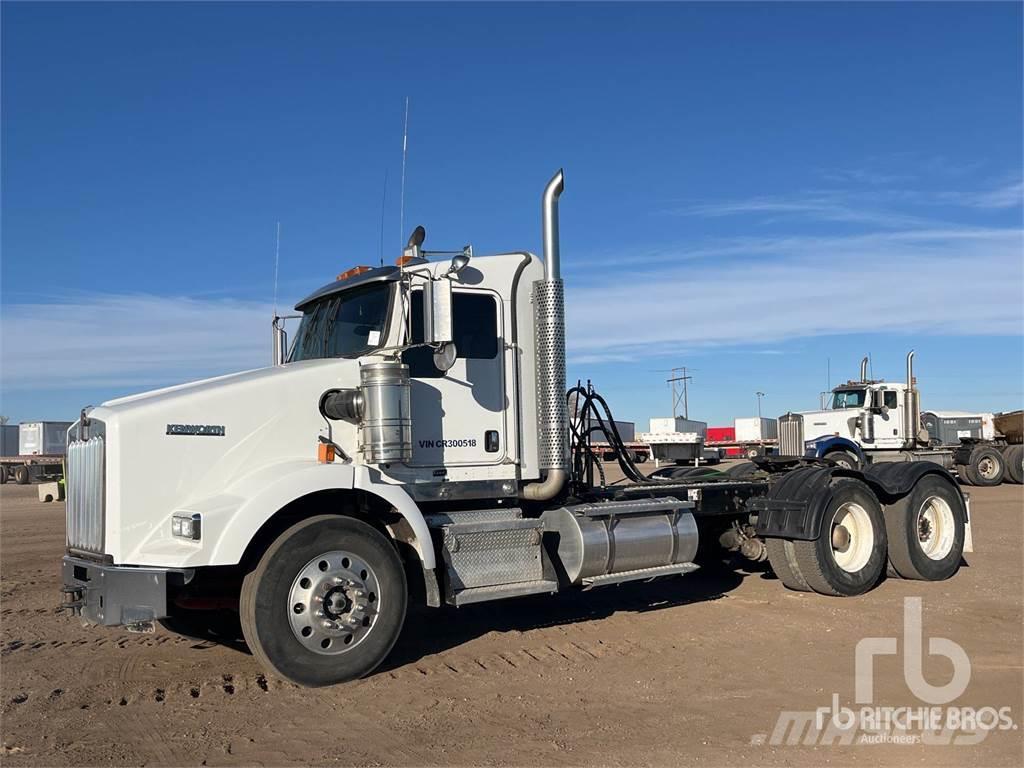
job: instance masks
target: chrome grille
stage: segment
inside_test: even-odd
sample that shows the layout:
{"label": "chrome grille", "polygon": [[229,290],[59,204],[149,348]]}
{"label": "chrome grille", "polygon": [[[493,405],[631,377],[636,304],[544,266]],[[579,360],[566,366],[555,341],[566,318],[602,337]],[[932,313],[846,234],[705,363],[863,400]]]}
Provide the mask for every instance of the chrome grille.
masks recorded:
{"label": "chrome grille", "polygon": [[784,456],[802,456],[804,452],[803,417],[797,414],[787,414],[779,418],[778,424],[779,440],[779,453]]}
{"label": "chrome grille", "polygon": [[96,436],[84,441],[76,441],[69,444],[66,460],[66,512],[67,544],[69,548],[97,554],[103,554],[104,518],[104,469],[105,449],[103,437]]}

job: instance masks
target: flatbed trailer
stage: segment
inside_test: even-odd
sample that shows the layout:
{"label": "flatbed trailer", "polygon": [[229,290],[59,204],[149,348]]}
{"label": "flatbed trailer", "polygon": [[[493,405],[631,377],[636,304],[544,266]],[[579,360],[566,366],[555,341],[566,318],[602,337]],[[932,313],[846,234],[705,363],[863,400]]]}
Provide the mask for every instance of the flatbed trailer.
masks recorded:
{"label": "flatbed trailer", "polygon": [[[622,443],[622,448],[630,453],[634,461],[638,463],[645,463],[652,457],[651,448],[648,444],[637,441],[626,441]],[[618,449],[610,443],[606,442],[592,442],[590,445],[591,450],[603,460],[607,462],[616,460],[618,453]]]}
{"label": "flatbed trailer", "polygon": [[705,441],[705,447],[709,449],[725,449],[727,458],[740,458],[753,459],[760,456],[778,454],[778,440],[748,441]]}
{"label": "flatbed trailer", "polygon": [[63,476],[64,455],[49,454],[51,455],[24,455],[0,457],[0,484],[10,481],[20,484],[27,484],[35,480],[60,480]]}

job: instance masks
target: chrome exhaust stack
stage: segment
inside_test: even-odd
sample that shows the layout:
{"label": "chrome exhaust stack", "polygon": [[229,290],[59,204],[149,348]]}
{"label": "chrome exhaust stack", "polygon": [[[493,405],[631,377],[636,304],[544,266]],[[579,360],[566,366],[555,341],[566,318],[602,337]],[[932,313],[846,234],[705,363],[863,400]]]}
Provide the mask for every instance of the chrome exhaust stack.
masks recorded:
{"label": "chrome exhaust stack", "polygon": [[861,361],[860,372],[860,381],[865,383],[868,379],[868,373],[869,357],[865,356]]}
{"label": "chrome exhaust stack", "polygon": [[908,353],[906,360],[906,387],[904,407],[904,433],[907,441],[912,447],[917,441],[920,419],[920,404],[919,395],[915,385],[913,369],[914,349]]}
{"label": "chrome exhaust stack", "polygon": [[540,501],[551,499],[561,491],[568,478],[568,417],[566,399],[564,292],[560,274],[558,200],[564,188],[564,176],[561,168],[546,185],[542,199],[542,229],[544,268],[544,279],[533,283],[533,297],[535,328],[538,445],[539,449],[539,468],[547,471],[544,480],[524,486],[521,496],[526,499]]}

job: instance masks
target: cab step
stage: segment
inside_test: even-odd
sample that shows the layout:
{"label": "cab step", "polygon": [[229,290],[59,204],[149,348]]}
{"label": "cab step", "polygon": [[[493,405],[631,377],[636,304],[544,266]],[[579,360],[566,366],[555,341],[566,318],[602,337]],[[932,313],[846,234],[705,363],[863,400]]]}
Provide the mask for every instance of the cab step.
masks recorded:
{"label": "cab step", "polygon": [[[520,509],[495,510],[475,510],[434,515],[434,527],[439,533],[442,558],[445,565],[445,600],[453,606],[513,596],[558,591],[557,575],[543,546],[544,522],[539,519],[522,518]],[[442,523],[441,517],[448,518],[452,522]]]}
{"label": "cab step", "polygon": [[659,577],[687,573],[697,570],[699,566],[691,562],[626,571],[582,579],[581,583],[584,590],[602,586],[640,580],[650,580]]}

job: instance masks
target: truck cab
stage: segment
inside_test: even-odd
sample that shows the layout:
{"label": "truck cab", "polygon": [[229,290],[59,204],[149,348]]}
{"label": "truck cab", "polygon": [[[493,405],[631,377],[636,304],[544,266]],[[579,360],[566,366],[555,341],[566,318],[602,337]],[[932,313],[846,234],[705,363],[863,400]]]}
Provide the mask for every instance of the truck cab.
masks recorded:
{"label": "truck cab", "polygon": [[883,453],[914,450],[922,440],[927,445],[927,436],[921,434],[918,394],[912,377],[912,351],[908,357],[908,378],[906,383],[867,379],[867,357],[861,363],[861,377],[834,388],[825,410],[789,413],[779,419],[780,450],[783,455],[829,457],[841,465],[853,468],[866,464],[873,458],[895,455]]}

